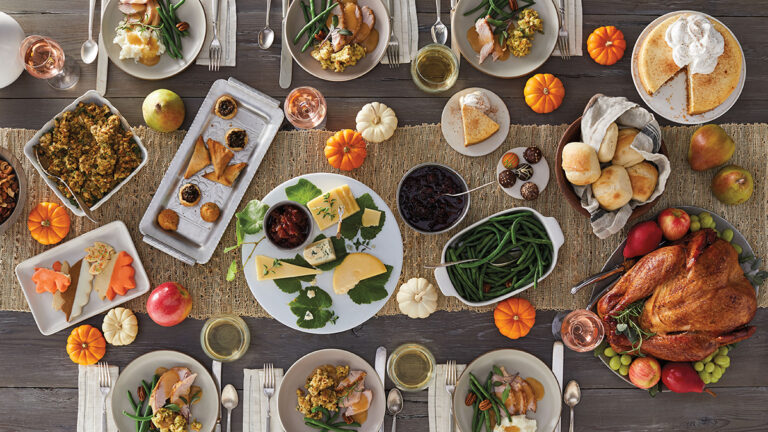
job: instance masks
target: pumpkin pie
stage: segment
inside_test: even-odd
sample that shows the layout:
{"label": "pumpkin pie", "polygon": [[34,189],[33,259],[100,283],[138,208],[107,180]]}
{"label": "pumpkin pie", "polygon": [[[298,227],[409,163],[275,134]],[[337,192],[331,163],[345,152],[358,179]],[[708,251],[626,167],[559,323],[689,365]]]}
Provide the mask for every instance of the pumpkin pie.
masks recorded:
{"label": "pumpkin pie", "polygon": [[464,139],[464,145],[467,147],[482,142],[491,136],[499,130],[499,124],[497,123],[479,109],[472,105],[464,104],[461,109]]}

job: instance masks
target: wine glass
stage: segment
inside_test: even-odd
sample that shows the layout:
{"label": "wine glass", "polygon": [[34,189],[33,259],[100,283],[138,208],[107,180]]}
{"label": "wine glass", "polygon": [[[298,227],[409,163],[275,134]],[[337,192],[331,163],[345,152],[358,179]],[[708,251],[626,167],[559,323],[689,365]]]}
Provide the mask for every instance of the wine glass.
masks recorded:
{"label": "wine glass", "polygon": [[326,121],[327,106],[324,96],[317,89],[307,86],[299,87],[291,91],[284,102],[284,112],[288,121],[298,129],[313,129],[317,128],[321,129],[325,127]]}
{"label": "wine glass", "polygon": [[552,332],[555,337],[561,339],[566,346],[573,351],[582,352],[586,352],[594,350],[602,341],[605,335],[605,330],[601,319],[594,313],[585,309],[579,309],[569,312],[561,312],[556,315],[552,324]]}
{"label": "wine glass", "polygon": [[79,80],[80,74],[80,69],[75,61],[65,62],[65,55],[63,50],[57,42],[47,37],[36,35],[31,35],[24,39],[20,47],[20,55],[28,73],[36,78],[42,79],[46,79],[51,87],[61,90],[68,89],[76,85]]}

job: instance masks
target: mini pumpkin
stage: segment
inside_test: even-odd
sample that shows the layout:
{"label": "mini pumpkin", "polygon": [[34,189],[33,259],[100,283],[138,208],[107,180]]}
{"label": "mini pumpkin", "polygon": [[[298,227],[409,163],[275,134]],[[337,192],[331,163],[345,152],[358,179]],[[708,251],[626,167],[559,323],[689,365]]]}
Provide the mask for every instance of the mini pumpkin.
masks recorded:
{"label": "mini pumpkin", "polygon": [[330,164],[335,168],[345,171],[350,171],[361,166],[367,155],[367,144],[360,133],[350,129],[345,129],[338,132],[327,140],[324,152],[325,156]]}
{"label": "mini pumpkin", "polygon": [[30,213],[28,218],[27,225],[32,237],[41,244],[46,245],[50,245],[58,243],[69,233],[71,221],[66,209],[58,204],[49,202],[41,202]]}
{"label": "mini pumpkin", "polygon": [[102,328],[106,341],[112,345],[119,346],[131,344],[136,338],[138,331],[137,319],[134,313],[129,309],[121,307],[117,307],[109,311],[105,316],[102,324]]}
{"label": "mini pumpkin", "polygon": [[535,113],[549,113],[555,110],[561,105],[565,95],[565,90],[563,84],[560,79],[551,74],[536,74],[527,81],[524,90],[524,95],[526,103]]}
{"label": "mini pumpkin", "polygon": [[411,278],[401,286],[396,297],[400,311],[412,318],[426,318],[436,310],[438,296],[437,291],[433,285],[425,278]]}
{"label": "mini pumpkin", "polygon": [[390,138],[393,134],[398,124],[398,120],[393,110],[380,102],[372,102],[367,104],[357,113],[356,120],[356,129],[367,142],[377,143],[382,142]]}
{"label": "mini pumpkin", "polygon": [[534,325],[536,312],[529,301],[521,298],[510,298],[497,304],[494,313],[494,321],[501,334],[512,339],[517,339],[526,336]]}
{"label": "mini pumpkin", "polygon": [[587,49],[591,58],[597,63],[603,65],[613,65],[623,57],[626,47],[626,43],[623,33],[614,26],[605,26],[595,29],[588,38]]}
{"label": "mini pumpkin", "polygon": [[104,356],[106,349],[106,342],[101,332],[96,328],[90,325],[82,325],[73,329],[67,340],[66,350],[71,360],[75,363],[81,365],[91,365],[96,363]]}

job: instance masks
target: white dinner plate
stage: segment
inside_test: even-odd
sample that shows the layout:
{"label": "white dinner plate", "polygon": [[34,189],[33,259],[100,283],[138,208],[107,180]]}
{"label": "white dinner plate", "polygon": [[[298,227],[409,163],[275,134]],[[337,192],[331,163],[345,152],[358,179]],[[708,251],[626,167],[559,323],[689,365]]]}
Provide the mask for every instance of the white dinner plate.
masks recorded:
{"label": "white dinner plate", "polygon": [[744,87],[746,76],[746,66],[745,55],[737,38],[736,40],[742,55],[742,65],[740,78],[736,88],[724,102],[712,110],[696,115],[690,115],[687,111],[687,70],[677,74],[660,88],[654,95],[649,95],[645,90],[639,77],[638,62],[639,48],[651,30],[669,17],[685,13],[693,13],[702,15],[713,21],[717,22],[724,26],[729,32],[734,33],[725,24],[713,17],[698,11],[682,10],[666,14],[652,21],[641,33],[634,46],[631,61],[631,75],[637,91],[643,101],[657,114],[673,122],[684,124],[701,124],[711,122],[726,113],[737,101]]}
{"label": "white dinner plate", "polygon": [[[370,242],[369,249],[358,250],[347,240],[347,252],[364,252],[374,255],[386,265],[392,266],[392,272],[386,284],[387,297],[369,304],[356,304],[346,295],[335,295],[332,286],[332,277],[334,270],[326,271],[318,275],[313,284],[326,292],[331,296],[333,303],[331,308],[339,318],[335,323],[327,323],[324,327],[316,329],[303,329],[296,324],[297,318],[291,311],[288,305],[299,294],[282,292],[272,280],[257,281],[257,270],[252,257],[246,264],[249,255],[264,255],[274,258],[292,258],[297,254],[301,255],[302,249],[288,252],[278,249],[266,239],[255,246],[244,245],[241,255],[247,284],[259,304],[274,318],[286,326],[306,333],[325,334],[337,333],[354,328],[374,316],[385,304],[396,288],[402,270],[403,254],[403,244],[401,235],[395,216],[384,200],[370,188],[357,180],[341,175],[329,173],[313,173],[294,178],[279,185],[263,198],[262,202],[270,206],[287,199],[285,188],[297,184],[299,179],[306,179],[325,192],[347,183],[356,198],[367,193],[372,197],[375,205],[386,215],[382,231]],[[245,236],[244,242],[254,242],[265,236],[263,231],[257,234]],[[336,236],[336,224],[321,232],[328,237]],[[321,234],[313,220],[313,229],[312,238]],[[304,287],[311,285],[305,282]]]}
{"label": "white dinner plate", "polygon": [[[533,175],[530,180],[524,181],[517,179],[514,185],[508,188],[498,185],[505,193],[516,199],[523,199],[520,192],[521,186],[527,182],[532,182],[538,187],[539,195],[544,192],[548,184],[550,174],[548,162],[543,155],[541,160],[535,164],[529,164],[533,169]],[[505,152],[505,154],[511,152],[517,155],[521,164],[528,163],[524,158],[523,155],[527,147],[517,147]],[[503,155],[498,162],[496,167],[497,183],[499,174],[505,169],[502,163]]]}
{"label": "white dinner plate", "polygon": [[[175,11],[180,21],[189,23],[189,35],[181,39],[183,59],[175,59],[166,54],[162,55],[161,60],[155,66],[146,66],[131,59],[119,60],[120,46],[114,43],[115,29],[123,18],[124,14],[118,10],[119,0],[110,0],[104,11],[101,27],[101,32],[108,56],[114,64],[125,72],[137,78],[148,80],[158,80],[168,78],[181,72],[194,63],[203,46],[206,32],[206,15],[200,0],[188,0]],[[173,0],[174,4],[180,0]]]}
{"label": "white dinner plate", "polygon": [[[463,155],[476,157],[486,155],[496,150],[506,139],[510,126],[510,119],[508,110],[504,102],[498,95],[487,89],[473,87],[462,90],[454,94],[445,105],[441,118],[441,128],[444,138],[452,148]],[[488,97],[491,107],[487,115],[499,125],[499,130],[484,141],[467,147],[464,143],[463,126],[461,113],[460,98],[465,95],[475,91],[482,91]]]}
{"label": "white dinner plate", "polygon": [[[40,332],[44,335],[51,335],[64,329],[142,295],[150,290],[150,282],[125,224],[121,221],[114,221],[75,238],[24,261],[16,266],[15,271],[18,280]],[[54,310],[52,306],[53,295],[49,292],[37,293],[32,277],[37,267],[51,267],[55,261],[68,261],[72,266],[86,255],[85,249],[97,241],[111,245],[117,253],[124,251],[132,257],[136,287],[130,290],[124,295],[118,295],[111,301],[107,299],[101,300],[95,290],[91,291],[89,302],[84,306],[81,315],[68,322],[63,312]]]}
{"label": "white dinner plate", "polygon": [[176,351],[166,350],[161,350],[145,354],[137,358],[122,369],[112,389],[111,403],[112,415],[118,430],[128,432],[135,431],[135,421],[122,414],[125,411],[134,413],[126,392],[131,392],[136,402],[138,402],[137,391],[143,379],[151,384],[156,369],[162,367],[169,369],[173,367],[185,367],[198,375],[192,385],[200,387],[202,394],[200,401],[190,407],[191,419],[195,419],[203,425],[199,432],[210,432],[214,429],[219,413],[219,392],[215,382],[206,368],[199,362],[190,356]]}
{"label": "white dinner plate", "polygon": [[356,432],[377,432],[384,421],[386,396],[384,387],[373,367],[362,358],[350,352],[338,349],[323,349],[308,354],[296,361],[285,374],[276,395],[277,401],[277,410],[283,429],[293,432],[310,432],[318,430],[304,425],[303,416],[297,409],[297,397],[296,390],[305,386],[307,377],[317,368],[324,365],[343,366],[349,366],[351,370],[360,370],[366,372],[365,387],[373,392],[373,399],[369,408],[367,420],[358,428]]}
{"label": "white dinner plate", "polygon": [[4,59],[0,68],[0,88],[6,87],[15,81],[24,70],[24,65],[19,50],[22,42],[25,37],[25,33],[19,24],[10,16],[4,12],[0,12],[0,58]]}

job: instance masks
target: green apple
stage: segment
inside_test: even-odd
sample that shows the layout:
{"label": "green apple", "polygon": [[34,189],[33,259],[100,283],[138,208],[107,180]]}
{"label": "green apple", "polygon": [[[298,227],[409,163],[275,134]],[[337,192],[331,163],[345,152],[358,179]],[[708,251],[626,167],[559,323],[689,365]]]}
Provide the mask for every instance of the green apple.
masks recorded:
{"label": "green apple", "polygon": [[160,132],[169,132],[177,130],[183,123],[185,116],[185,107],[183,101],[175,92],[165,89],[158,89],[149,94],[145,99],[142,105],[142,111],[145,123],[151,128]]}

